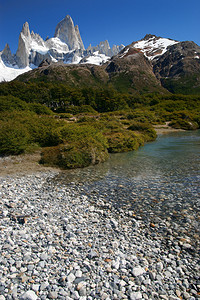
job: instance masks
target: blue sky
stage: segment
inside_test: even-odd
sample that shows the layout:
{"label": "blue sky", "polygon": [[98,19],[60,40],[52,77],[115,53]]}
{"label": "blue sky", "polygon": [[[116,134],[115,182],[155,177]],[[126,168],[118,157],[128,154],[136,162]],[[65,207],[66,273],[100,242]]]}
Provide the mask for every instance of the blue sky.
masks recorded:
{"label": "blue sky", "polygon": [[0,0],[0,50],[4,49],[5,43],[9,44],[12,52],[16,52],[18,41],[18,37],[23,24],[28,21],[31,30],[41,35],[44,40],[47,36],[53,37],[56,25],[61,20],[68,14],[72,17],[75,25],[79,25],[80,31],[85,47],[88,47],[90,43],[95,46],[101,41],[107,39],[112,47],[113,44],[122,44],[127,45],[134,41],[139,40],[149,33],[182,41],[187,40],[192,40],[200,46],[200,19],[199,15],[200,9],[200,0],[137,0],[122,0],[118,1],[110,0],[103,0],[99,1],[93,0],[37,0],[31,1],[17,0]]}

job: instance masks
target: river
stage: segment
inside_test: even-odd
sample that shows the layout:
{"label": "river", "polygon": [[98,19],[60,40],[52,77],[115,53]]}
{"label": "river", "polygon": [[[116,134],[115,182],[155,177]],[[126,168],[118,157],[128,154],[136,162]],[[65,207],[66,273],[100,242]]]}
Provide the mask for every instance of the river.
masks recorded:
{"label": "river", "polygon": [[199,234],[200,204],[200,130],[196,131],[178,132],[158,136],[156,141],[149,143],[142,147],[137,151],[119,154],[112,154],[106,163],[82,169],[63,172],[55,179],[69,186],[72,181],[82,186],[82,192],[88,196],[93,203],[98,198],[104,199],[118,208],[132,211],[136,218],[141,218],[149,222],[159,222],[163,218],[176,223],[193,236]]}

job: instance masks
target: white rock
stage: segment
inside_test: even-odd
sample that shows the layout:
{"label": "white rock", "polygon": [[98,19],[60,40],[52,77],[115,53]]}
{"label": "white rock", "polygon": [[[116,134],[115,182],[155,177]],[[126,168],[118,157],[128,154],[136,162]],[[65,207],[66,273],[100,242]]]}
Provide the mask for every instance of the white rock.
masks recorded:
{"label": "white rock", "polygon": [[6,217],[7,216],[9,212],[6,210],[3,211],[3,216]]}
{"label": "white rock", "polygon": [[90,206],[89,209],[90,212],[94,212],[95,211],[95,207],[94,206]]}
{"label": "white rock", "polygon": [[44,252],[40,255],[40,259],[43,260],[47,260],[48,256],[48,254]]}
{"label": "white rock", "polygon": [[134,267],[136,268],[133,268],[132,272],[134,276],[139,276],[145,273],[145,270],[143,268],[139,267]]}
{"label": "white rock", "polygon": [[162,262],[158,262],[156,265],[156,269],[160,272],[163,270],[163,266]]}
{"label": "white rock", "polygon": [[36,293],[39,289],[40,287],[40,284],[34,284],[33,283],[32,288]]}
{"label": "white rock", "polygon": [[19,298],[22,300],[34,300],[38,299],[38,298],[34,291],[30,290],[26,292]]}
{"label": "white rock", "polygon": [[117,271],[119,269],[120,263],[118,260],[117,261],[113,261],[112,263],[112,267],[116,269]]}
{"label": "white rock", "polygon": [[133,300],[142,299],[142,295],[141,292],[132,292],[130,295],[130,299]]}
{"label": "white rock", "polygon": [[75,277],[82,277],[82,271],[81,270],[77,270],[75,274]]}
{"label": "white rock", "polygon": [[123,287],[127,285],[127,283],[123,280],[122,279],[119,283],[119,285]]}
{"label": "white rock", "polygon": [[115,230],[118,226],[118,222],[113,218],[109,220],[111,221],[110,222],[111,226],[115,228]]}
{"label": "white rock", "polygon": [[71,273],[67,276],[68,282],[72,283],[75,279],[76,278],[74,274],[72,273]]}

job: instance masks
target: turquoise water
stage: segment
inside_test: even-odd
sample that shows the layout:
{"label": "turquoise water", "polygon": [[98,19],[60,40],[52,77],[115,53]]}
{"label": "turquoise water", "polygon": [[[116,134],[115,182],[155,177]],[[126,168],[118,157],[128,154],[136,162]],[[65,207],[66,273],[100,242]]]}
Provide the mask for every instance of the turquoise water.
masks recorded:
{"label": "turquoise water", "polygon": [[73,181],[86,182],[97,181],[102,180],[109,181],[109,178],[113,177],[117,180],[132,179],[151,179],[159,177],[160,178],[176,177],[176,179],[181,181],[185,177],[192,178],[200,175],[200,131],[185,132],[179,132],[158,136],[156,141],[149,143],[142,147],[137,151],[110,155],[110,159],[103,164],[92,166],[87,168],[67,171],[63,172],[60,176],[60,179],[67,182]]}
{"label": "turquoise water", "polygon": [[73,181],[82,186],[82,192],[87,195],[93,201],[98,198],[102,198],[117,207],[128,210],[132,210],[135,214],[149,221],[155,220],[156,217],[163,218],[169,218],[178,223],[183,225],[187,223],[187,230],[198,231],[200,206],[200,131],[179,132],[158,136],[157,140],[142,147],[137,151],[119,154],[113,154],[106,163],[82,169],[63,172],[58,176],[57,180],[68,185]]}

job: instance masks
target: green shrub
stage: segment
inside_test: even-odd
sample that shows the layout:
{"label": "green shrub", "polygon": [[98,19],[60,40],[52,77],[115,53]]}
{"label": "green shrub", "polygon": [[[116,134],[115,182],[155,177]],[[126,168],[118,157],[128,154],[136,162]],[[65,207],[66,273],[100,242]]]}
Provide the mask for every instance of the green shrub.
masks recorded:
{"label": "green shrub", "polygon": [[152,129],[152,125],[148,123],[136,122],[132,122],[132,123],[129,127],[128,129],[134,131],[145,131],[149,129]]}
{"label": "green shrub", "polygon": [[[96,164],[104,161],[108,158],[107,145],[107,141],[103,134],[94,128],[88,125],[81,126],[77,124],[70,124],[61,128],[60,133],[62,137],[63,144],[56,147],[44,149],[42,156],[41,163],[51,165],[56,165],[64,169],[81,167],[85,167],[91,164]],[[52,155],[54,156],[52,160]]]}
{"label": "green shrub", "polygon": [[27,103],[21,100],[20,99],[9,95],[10,96],[0,96],[0,112],[17,111],[19,111],[28,110],[28,106]]}
{"label": "green shrub", "polygon": [[169,123],[169,127],[170,126],[176,129],[192,130],[195,130],[199,128],[198,124],[196,122],[192,122],[187,120],[179,119],[172,121]]}
{"label": "green shrub", "polygon": [[88,166],[92,164],[97,164],[103,162],[108,158],[108,154],[107,149],[104,144],[97,140],[91,137],[89,137],[83,141],[76,140],[78,142],[73,142],[62,145],[56,146],[58,147],[45,148],[42,153],[41,162],[42,164],[54,166],[58,166],[63,169],[80,168]]}
{"label": "green shrub", "polygon": [[28,106],[29,110],[34,112],[39,115],[52,115],[53,113],[48,107],[39,103],[29,103]]}
{"label": "green shrub", "polygon": [[7,155],[17,155],[24,152],[30,142],[30,136],[27,130],[23,125],[18,122],[14,120],[10,120],[4,122],[0,121],[0,154]]}
{"label": "green shrub", "polygon": [[73,117],[73,115],[69,113],[61,113],[57,116],[55,116],[61,119],[69,119]]}
{"label": "green shrub", "polygon": [[144,140],[147,142],[155,140],[157,136],[156,132],[153,128],[151,124],[148,123],[134,122],[127,128],[132,131],[137,131],[142,132],[143,136],[144,136]]}
{"label": "green shrub", "polygon": [[137,136],[130,132],[116,132],[118,133],[111,134],[111,135],[107,137],[108,141],[108,151],[111,153],[127,152],[128,151],[137,150],[138,148],[141,144],[141,140],[138,139]]}

